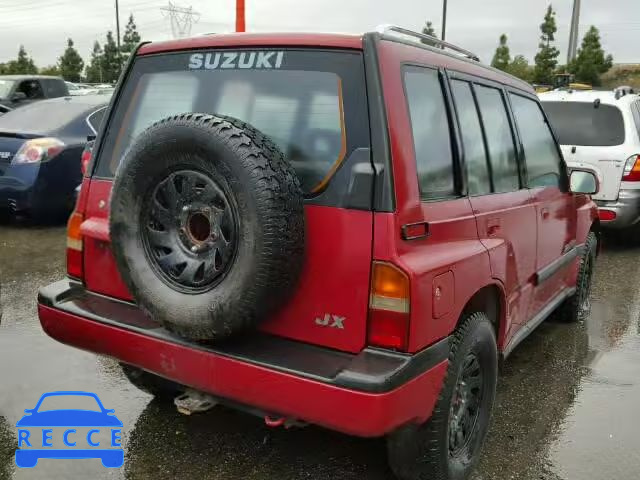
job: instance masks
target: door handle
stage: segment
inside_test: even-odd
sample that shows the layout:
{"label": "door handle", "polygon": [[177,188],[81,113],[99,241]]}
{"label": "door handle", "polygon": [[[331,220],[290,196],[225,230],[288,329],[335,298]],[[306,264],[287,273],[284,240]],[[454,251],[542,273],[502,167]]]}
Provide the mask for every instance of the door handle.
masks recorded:
{"label": "door handle", "polygon": [[541,218],[545,220],[549,218],[550,214],[548,208],[542,208],[541,211]]}

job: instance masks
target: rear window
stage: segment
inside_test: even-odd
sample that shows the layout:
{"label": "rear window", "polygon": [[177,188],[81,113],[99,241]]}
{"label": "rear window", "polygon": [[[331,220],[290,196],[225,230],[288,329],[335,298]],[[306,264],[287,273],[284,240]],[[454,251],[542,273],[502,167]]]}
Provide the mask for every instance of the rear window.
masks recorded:
{"label": "rear window", "polygon": [[46,100],[45,101],[35,102],[16,109],[5,114],[0,117],[0,131],[17,131],[33,133],[50,133],[59,131],[64,129],[80,117],[86,115],[91,106],[84,103],[77,103],[73,101],[61,100],[50,101]]}
{"label": "rear window", "polygon": [[279,51],[261,50],[209,51],[168,54],[138,58],[117,103],[98,158],[96,176],[109,178],[113,176],[123,155],[138,135],[155,122],[171,115],[194,112],[228,115],[249,123],[272,138],[295,168],[306,193],[312,194],[320,192],[346,156],[355,148],[368,146],[355,141],[367,128],[362,56],[357,53],[293,50]]}
{"label": "rear window", "polygon": [[600,104],[597,109],[592,102],[542,102],[543,107],[558,138],[559,143],[563,145],[588,146],[614,146],[623,144],[625,140],[625,132],[623,116],[620,110],[616,106]]}

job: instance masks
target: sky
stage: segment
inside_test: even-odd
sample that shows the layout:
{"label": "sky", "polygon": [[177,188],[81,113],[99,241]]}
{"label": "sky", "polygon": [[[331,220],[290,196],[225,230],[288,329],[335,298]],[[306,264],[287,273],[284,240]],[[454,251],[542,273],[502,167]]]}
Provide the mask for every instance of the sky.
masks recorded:
{"label": "sky", "polygon": [[[73,39],[80,54],[88,61],[93,43],[97,39],[102,44],[107,31],[116,28],[114,0],[0,0],[0,63],[16,58],[19,45],[23,45],[39,67],[54,64],[65,48],[67,38]],[[247,0],[247,31],[297,31],[362,32],[372,30],[376,25],[391,23],[419,31],[426,20],[431,20],[440,36],[442,13],[442,0]],[[448,0],[447,40],[473,51],[486,63],[490,62],[501,34],[507,33],[512,56],[523,53],[532,63],[539,40],[539,27],[549,0]],[[600,28],[604,49],[613,54],[615,63],[640,63],[640,50],[637,39],[640,33],[640,0],[582,0],[582,13],[580,23],[580,38],[592,23]],[[143,40],[160,40],[172,38],[169,20],[160,9],[169,3],[165,0],[119,0],[120,10],[121,36],[129,14],[133,14]],[[200,15],[190,33],[231,32],[234,28],[235,0],[174,0],[176,5],[193,8]],[[565,62],[573,0],[556,0],[552,3],[557,12],[557,45],[561,52],[560,61]]]}

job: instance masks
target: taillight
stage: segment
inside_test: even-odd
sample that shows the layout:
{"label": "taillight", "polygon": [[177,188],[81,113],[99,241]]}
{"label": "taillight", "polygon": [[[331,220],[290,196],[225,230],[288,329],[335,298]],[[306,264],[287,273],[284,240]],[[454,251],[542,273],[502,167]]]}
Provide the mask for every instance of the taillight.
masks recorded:
{"label": "taillight", "polygon": [[410,284],[408,276],[396,266],[382,262],[373,262],[372,269],[372,280],[369,305],[368,345],[399,350],[406,350],[408,341],[409,316],[410,312]]}
{"label": "taillight", "polygon": [[91,159],[93,146],[95,141],[89,141],[86,145],[82,153],[81,158],[81,171],[83,176],[86,176]]}
{"label": "taillight", "polygon": [[615,211],[603,209],[599,209],[598,211],[599,217],[600,220],[605,221],[611,221],[616,219],[617,215]]}
{"label": "taillight", "polygon": [[91,151],[85,149],[82,154],[81,159],[81,172],[83,176],[86,176],[88,166],[91,159]]}
{"label": "taillight", "polygon": [[79,279],[83,278],[83,241],[80,228],[84,218],[82,214],[76,211],[74,211],[69,219],[67,227],[67,274],[71,277]]}
{"label": "taillight", "polygon": [[632,155],[626,162],[623,172],[622,181],[640,181],[640,155]]}
{"label": "taillight", "polygon": [[38,138],[26,141],[21,147],[15,155],[12,161],[12,164],[23,164],[44,162],[49,160],[57,155],[64,149],[65,145],[61,140],[54,138]]}

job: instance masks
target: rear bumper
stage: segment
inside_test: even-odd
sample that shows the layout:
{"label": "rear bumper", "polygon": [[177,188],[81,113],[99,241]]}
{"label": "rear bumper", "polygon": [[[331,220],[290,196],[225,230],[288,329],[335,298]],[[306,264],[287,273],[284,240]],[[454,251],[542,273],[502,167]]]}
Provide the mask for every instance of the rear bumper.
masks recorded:
{"label": "rear bumper", "polygon": [[617,201],[596,201],[598,208],[612,211],[616,213],[616,218],[613,220],[601,222],[602,227],[606,228],[619,229],[630,227],[640,222],[640,189],[636,190],[632,190],[620,189]]}
{"label": "rear bumper", "polygon": [[40,290],[38,307],[41,324],[48,335],[61,342],[93,352],[110,356],[187,386],[275,415],[301,420],[346,433],[366,437],[381,436],[407,423],[425,421],[430,416],[440,391],[446,370],[449,347],[448,338],[413,356],[368,348],[357,354],[350,354],[275,337],[258,335],[237,341],[213,346],[189,342],[172,334],[149,319],[133,305],[89,293],[76,283],[64,279]]}

